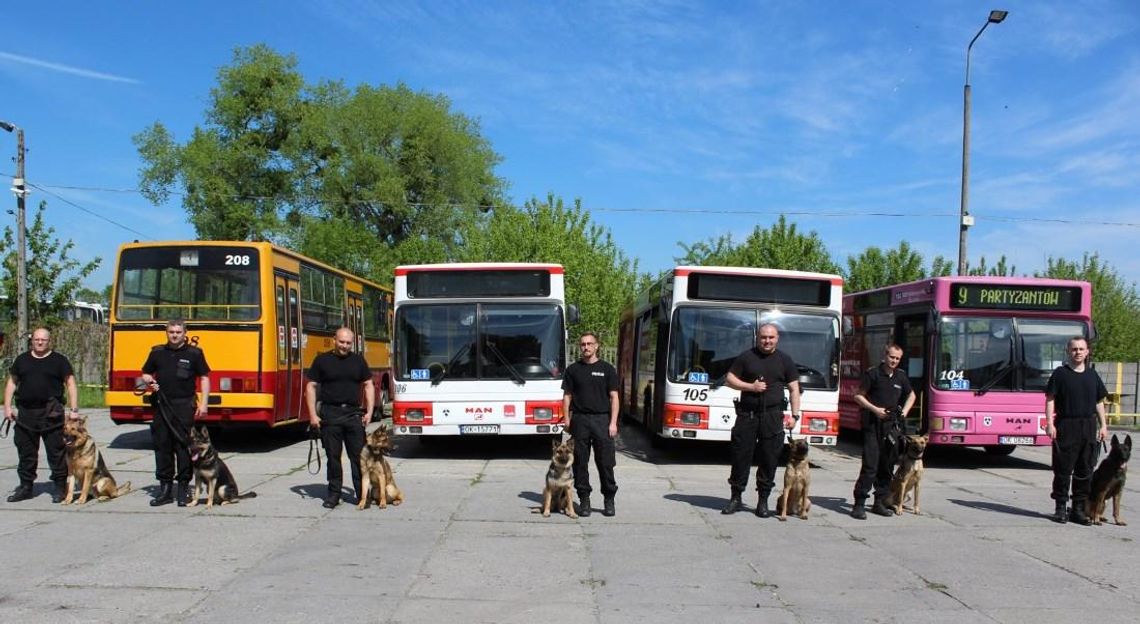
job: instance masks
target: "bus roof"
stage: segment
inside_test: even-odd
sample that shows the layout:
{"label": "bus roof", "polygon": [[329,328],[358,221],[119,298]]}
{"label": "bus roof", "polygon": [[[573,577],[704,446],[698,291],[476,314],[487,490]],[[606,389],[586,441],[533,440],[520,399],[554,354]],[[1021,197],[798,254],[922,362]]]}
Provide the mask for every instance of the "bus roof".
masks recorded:
{"label": "bus roof", "polygon": [[851,297],[874,292],[889,291],[893,289],[927,286],[932,288],[935,283],[944,282],[994,284],[1002,284],[1025,285],[1030,284],[1044,286],[1072,286],[1088,283],[1080,280],[1069,280],[1050,278],[1021,277],[981,276],[940,276],[902,283],[851,293],[847,293],[844,297]]}
{"label": "bus roof", "polygon": [[481,263],[447,263],[412,265],[402,265],[395,268],[395,275],[405,275],[409,272],[449,270],[457,271],[494,270],[547,270],[555,274],[561,274],[565,270],[561,264],[537,263],[487,262]]}
{"label": "bus roof", "polygon": [[684,265],[675,267],[673,271],[673,276],[687,276],[693,273],[711,273],[749,275],[762,275],[804,279],[828,279],[834,284],[843,285],[843,279],[840,275],[768,268],[752,267],[704,266]]}

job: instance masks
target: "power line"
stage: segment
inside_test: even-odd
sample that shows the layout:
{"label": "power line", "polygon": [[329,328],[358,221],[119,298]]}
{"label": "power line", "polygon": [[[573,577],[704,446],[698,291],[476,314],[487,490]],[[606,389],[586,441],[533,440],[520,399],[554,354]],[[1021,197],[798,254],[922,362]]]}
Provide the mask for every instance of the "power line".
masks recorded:
{"label": "power line", "polygon": [[[959,212],[916,213],[912,212],[869,212],[764,210],[703,208],[660,208],[646,207],[624,208],[595,207],[586,209],[592,212],[631,213],[707,214],[744,215],[777,215],[834,218],[880,217],[891,218],[928,218],[959,217]],[[1140,228],[1140,223],[1030,217],[1004,217],[975,212],[976,217],[986,220],[1014,223],[1046,223],[1068,225],[1073,224]],[[133,188],[117,188],[52,185],[37,186],[29,184],[47,192],[46,188],[92,192],[122,193],[141,194],[140,190]],[[487,210],[497,208],[494,204],[427,203],[411,202],[403,205],[419,208],[444,207],[448,208],[471,207]],[[282,198],[269,196],[239,196],[229,198],[238,201],[276,201]],[[354,200],[324,201],[325,205],[348,204]],[[128,230],[138,232],[97,214],[91,213]],[[184,197],[189,194],[171,190],[170,195]],[[358,197],[359,202],[378,201]],[[76,205],[79,209],[89,212],[85,209]]]}
{"label": "power line", "polygon": [[138,235],[145,240],[152,240],[150,236],[112,219],[80,205],[53,192],[42,186],[28,182],[27,186],[37,189],[75,208],[118,227]]}

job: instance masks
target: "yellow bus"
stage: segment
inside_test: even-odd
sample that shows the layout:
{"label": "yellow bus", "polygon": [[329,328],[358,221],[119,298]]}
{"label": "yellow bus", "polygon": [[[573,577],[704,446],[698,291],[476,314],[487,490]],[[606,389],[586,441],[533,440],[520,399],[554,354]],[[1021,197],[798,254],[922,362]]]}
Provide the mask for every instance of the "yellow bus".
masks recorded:
{"label": "yellow bus", "polygon": [[124,244],[119,250],[109,313],[110,345],[107,405],[116,424],[149,422],[153,410],[135,391],[141,380],[141,368],[152,346],[166,343],[165,323],[174,317],[186,320],[188,341],[203,349],[211,369],[208,424],[280,426],[309,421],[303,394],[305,369],[319,352],[333,349],[335,329],[345,325],[356,332],[356,348],[369,363],[377,392],[376,417],[387,400],[391,385],[389,347],[393,290],[268,243],[224,241],[177,241]]}

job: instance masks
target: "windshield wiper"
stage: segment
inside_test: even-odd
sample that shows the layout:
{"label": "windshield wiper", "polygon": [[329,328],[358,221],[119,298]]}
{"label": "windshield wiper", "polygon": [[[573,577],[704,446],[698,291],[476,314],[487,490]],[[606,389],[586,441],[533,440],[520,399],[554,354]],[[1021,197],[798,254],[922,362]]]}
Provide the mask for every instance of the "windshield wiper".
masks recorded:
{"label": "windshield wiper", "polygon": [[975,396],[980,396],[986,393],[998,382],[1015,369],[1021,366],[1023,362],[1011,362],[1005,366],[994,374],[982,387],[975,391]]}
{"label": "windshield wiper", "polygon": [[518,385],[526,385],[526,380],[497,347],[494,343],[489,341],[485,343],[488,348],[504,366],[507,370],[511,377]]}
{"label": "windshield wiper", "polygon": [[709,385],[709,390],[714,390],[721,387],[726,384],[727,378],[727,372],[726,374],[712,381]]}
{"label": "windshield wiper", "polygon": [[431,380],[431,385],[436,386],[446,377],[450,370],[469,349],[472,343],[466,343],[455,353],[441,372]]}

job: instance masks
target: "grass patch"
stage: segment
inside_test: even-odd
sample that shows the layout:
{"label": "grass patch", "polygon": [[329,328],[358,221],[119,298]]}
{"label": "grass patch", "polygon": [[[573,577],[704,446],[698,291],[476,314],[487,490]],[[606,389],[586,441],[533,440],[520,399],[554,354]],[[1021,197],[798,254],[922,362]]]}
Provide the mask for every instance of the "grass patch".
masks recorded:
{"label": "grass patch", "polygon": [[78,388],[78,402],[80,408],[101,408],[106,407],[105,396],[106,386],[98,385],[80,385]]}

